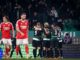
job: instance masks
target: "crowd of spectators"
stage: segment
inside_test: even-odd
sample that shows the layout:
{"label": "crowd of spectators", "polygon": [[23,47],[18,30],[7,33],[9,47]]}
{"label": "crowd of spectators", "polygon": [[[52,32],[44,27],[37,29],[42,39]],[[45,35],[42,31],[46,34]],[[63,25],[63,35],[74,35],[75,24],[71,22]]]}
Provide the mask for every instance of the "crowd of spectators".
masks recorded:
{"label": "crowd of spectators", "polygon": [[73,30],[71,29],[76,30],[80,30],[79,25],[80,27],[79,19],[80,21],[80,0],[0,0],[0,20],[1,22],[2,15],[6,14],[9,15],[11,23],[12,21],[15,26],[15,24],[16,20],[20,18],[19,17],[20,13],[24,11],[25,12],[27,13],[27,19],[28,17],[30,24],[31,29],[34,23],[35,24],[36,21],[38,21],[42,23],[44,23],[46,21],[50,23],[50,24],[54,22],[54,23],[58,23],[62,28],[62,29],[66,30],[70,29],[68,30]]}

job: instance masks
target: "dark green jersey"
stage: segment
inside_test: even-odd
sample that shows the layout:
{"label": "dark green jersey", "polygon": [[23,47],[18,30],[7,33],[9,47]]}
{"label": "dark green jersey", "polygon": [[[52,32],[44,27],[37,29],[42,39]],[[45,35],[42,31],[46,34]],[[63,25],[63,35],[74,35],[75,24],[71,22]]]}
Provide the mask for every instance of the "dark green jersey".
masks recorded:
{"label": "dark green jersey", "polygon": [[53,30],[52,28],[51,33],[51,40],[57,40],[57,38],[56,31],[58,30]]}
{"label": "dark green jersey", "polygon": [[48,28],[44,28],[43,33],[43,40],[51,40],[51,30]]}
{"label": "dark green jersey", "polygon": [[41,40],[42,34],[43,30],[42,32],[42,28],[36,28],[38,29],[37,31],[34,27],[34,36],[33,40],[37,40],[37,41]]}
{"label": "dark green jersey", "polygon": [[60,28],[58,29],[57,30],[57,40],[60,42],[62,42],[61,30]]}

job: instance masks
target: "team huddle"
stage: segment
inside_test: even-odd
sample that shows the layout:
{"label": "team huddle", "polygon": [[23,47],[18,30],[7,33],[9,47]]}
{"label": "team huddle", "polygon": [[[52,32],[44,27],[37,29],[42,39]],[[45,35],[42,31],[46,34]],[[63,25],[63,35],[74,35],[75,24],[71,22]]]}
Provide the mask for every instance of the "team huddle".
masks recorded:
{"label": "team huddle", "polygon": [[[34,27],[34,36],[32,44],[33,46],[33,54],[35,59],[37,57],[38,56],[46,58],[54,58],[55,57],[56,58],[60,56],[61,57],[63,57],[62,52],[62,43],[61,32],[61,28],[56,24],[52,24],[50,27],[49,23],[45,22],[43,26],[39,23],[41,22],[37,22],[37,23]],[[37,49],[39,53],[38,54],[37,56],[37,51]]]}
{"label": "team huddle", "polygon": [[[45,57],[43,58],[48,57],[48,58],[51,57],[63,57],[62,52],[62,43],[61,32],[61,28],[56,24],[49,25],[49,23],[47,22],[43,23],[45,24],[43,25],[39,22],[37,22],[33,27],[34,33],[34,37],[32,39],[33,53],[34,58],[36,58],[38,56],[42,57],[40,58]],[[5,47],[5,52],[4,50],[5,57],[12,57],[13,52],[16,51],[16,56],[17,58],[18,54],[22,55],[20,56],[23,57],[21,52],[20,45],[24,45],[25,47],[26,57],[29,58],[29,54],[28,39],[29,25],[28,19],[27,21],[26,16],[26,15],[27,14],[23,13],[20,15],[20,19],[18,21],[17,19],[16,26],[16,33],[14,32],[14,28],[12,23],[9,21],[9,17],[7,16],[3,16],[3,22],[1,22],[0,26],[0,30],[2,34],[2,38],[1,40]],[[38,50],[38,55],[37,53]],[[16,35],[16,39],[15,37]]]}

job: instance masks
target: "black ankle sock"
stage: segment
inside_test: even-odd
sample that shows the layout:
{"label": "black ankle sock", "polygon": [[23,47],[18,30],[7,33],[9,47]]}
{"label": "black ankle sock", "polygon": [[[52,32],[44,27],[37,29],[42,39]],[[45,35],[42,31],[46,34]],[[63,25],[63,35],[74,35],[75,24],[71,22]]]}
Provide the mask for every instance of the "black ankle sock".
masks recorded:
{"label": "black ankle sock", "polygon": [[36,59],[37,49],[33,49],[33,54]]}

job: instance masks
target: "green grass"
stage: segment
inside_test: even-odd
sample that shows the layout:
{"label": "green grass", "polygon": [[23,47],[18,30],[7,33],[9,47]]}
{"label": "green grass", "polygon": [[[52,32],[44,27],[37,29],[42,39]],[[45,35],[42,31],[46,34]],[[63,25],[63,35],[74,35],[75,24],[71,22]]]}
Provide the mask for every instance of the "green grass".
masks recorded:
{"label": "green grass", "polygon": [[80,58],[65,58],[62,60],[80,60]]}
{"label": "green grass", "polygon": [[[38,58],[35,60],[80,60],[80,58],[69,58],[57,59],[47,59],[49,58],[41,59]],[[36,59],[30,59],[32,58],[28,59],[22,58],[24,59],[2,59],[5,60],[34,60]]]}

